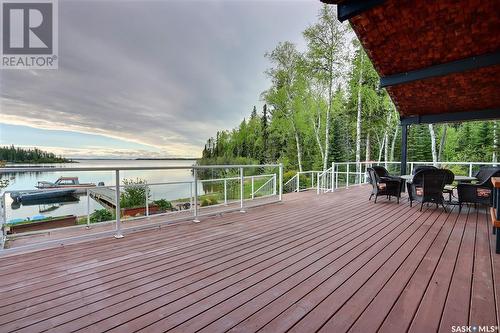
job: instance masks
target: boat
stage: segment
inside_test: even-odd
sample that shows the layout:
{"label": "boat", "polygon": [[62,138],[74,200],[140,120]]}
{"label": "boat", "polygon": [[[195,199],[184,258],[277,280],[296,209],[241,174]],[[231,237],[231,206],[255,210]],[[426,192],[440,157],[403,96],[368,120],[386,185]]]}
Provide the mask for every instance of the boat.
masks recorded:
{"label": "boat", "polygon": [[76,189],[59,189],[51,189],[34,191],[20,192],[11,192],[10,195],[13,200],[17,202],[21,202],[26,203],[32,201],[54,198],[59,198],[68,196],[73,195],[76,191]]}
{"label": "boat", "polygon": [[54,189],[66,189],[71,188],[75,190],[75,193],[85,193],[87,188],[91,187],[95,187],[97,185],[94,183],[80,183],[78,177],[60,177],[56,182],[40,181],[38,183],[35,187],[41,190]]}

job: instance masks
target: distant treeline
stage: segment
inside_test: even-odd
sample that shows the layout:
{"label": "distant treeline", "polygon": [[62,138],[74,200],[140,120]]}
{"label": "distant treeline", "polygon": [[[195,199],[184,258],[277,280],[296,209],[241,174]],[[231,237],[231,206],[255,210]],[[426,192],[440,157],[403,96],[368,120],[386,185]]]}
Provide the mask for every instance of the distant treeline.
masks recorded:
{"label": "distant treeline", "polygon": [[61,156],[58,156],[53,153],[48,152],[41,150],[37,148],[28,149],[16,147],[12,146],[8,146],[0,147],[0,160],[5,161],[11,163],[67,163],[72,161],[65,158]]}

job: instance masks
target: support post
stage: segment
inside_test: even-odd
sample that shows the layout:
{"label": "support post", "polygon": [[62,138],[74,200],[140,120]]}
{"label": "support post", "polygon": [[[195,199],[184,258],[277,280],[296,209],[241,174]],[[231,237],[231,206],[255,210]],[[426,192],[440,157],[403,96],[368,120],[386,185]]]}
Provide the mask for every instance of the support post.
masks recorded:
{"label": "support post", "polygon": [[5,225],[7,222],[6,206],[6,202],[5,197],[6,199],[6,195],[5,191],[2,195],[2,220],[0,224],[0,254],[3,250],[5,245],[6,236],[5,238],[6,233],[5,230]]}
{"label": "support post", "polygon": [[283,165],[284,164],[280,163],[279,168],[279,201],[282,201],[283,189]]}
{"label": "support post", "polygon": [[346,188],[349,188],[349,172],[350,174],[349,170],[350,172],[349,167],[349,163],[347,163],[346,168]]}
{"label": "support post", "polygon": [[87,203],[87,229],[90,229],[90,202],[89,189],[86,189]]}
{"label": "support post", "polygon": [[190,189],[190,210],[193,210],[193,183],[191,182],[189,183]]}
{"label": "support post", "polygon": [[254,176],[251,176],[251,198],[253,201],[254,197]]}
{"label": "support post", "polygon": [[193,168],[194,184],[194,215],[193,222],[197,223],[201,222],[200,221],[198,217],[198,182],[197,169],[195,168]]}
{"label": "support post", "polygon": [[296,191],[297,193],[300,192],[300,186],[299,182],[300,174],[301,173],[297,172],[296,177]]}
{"label": "support post", "polygon": [[335,185],[335,176],[334,172],[335,168],[335,162],[332,162],[332,169],[331,186],[331,191],[333,192],[335,188],[334,183]]}
{"label": "support post", "polygon": [[118,239],[124,237],[122,233],[121,226],[121,216],[120,197],[120,179],[119,170],[115,170],[115,198],[116,202],[115,203],[116,225],[116,231],[114,237]]}
{"label": "support post", "polygon": [[469,165],[469,177],[472,177],[473,165],[471,162]]}
{"label": "support post", "polygon": [[277,180],[276,173],[274,173],[273,176],[273,195],[276,195],[277,193]]}
{"label": "support post", "polygon": [[400,171],[401,175],[405,175],[407,172],[407,145],[408,129],[408,125],[403,125],[402,123],[402,133],[401,154],[401,164]]}
{"label": "support post", "polygon": [[148,198],[149,192],[149,188],[146,182],[145,184],[145,214],[148,218],[149,214],[149,202]]}
{"label": "support post", "polygon": [[315,189],[314,188],[315,186],[314,179],[314,173],[315,175],[314,171],[311,171],[311,183],[312,181],[311,188]]}
{"label": "support post", "polygon": [[318,172],[317,175],[317,193],[319,196],[320,192],[320,172]]}
{"label": "support post", "polygon": [[224,203],[227,207],[227,180],[225,177],[224,182]]}
{"label": "support post", "polygon": [[245,213],[244,206],[244,168],[242,167],[240,167],[240,211],[241,213]]}

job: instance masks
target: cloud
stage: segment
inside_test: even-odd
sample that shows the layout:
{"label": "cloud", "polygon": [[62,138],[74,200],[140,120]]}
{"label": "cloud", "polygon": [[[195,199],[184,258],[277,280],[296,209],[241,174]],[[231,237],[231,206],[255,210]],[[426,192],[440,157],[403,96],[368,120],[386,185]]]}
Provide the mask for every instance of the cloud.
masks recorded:
{"label": "cloud", "polygon": [[50,130],[63,130],[102,135],[149,146],[160,151],[161,156],[198,156],[206,139],[220,129],[232,128],[258,104],[260,94],[269,84],[263,73],[268,65],[262,54],[283,40],[300,41],[302,30],[314,19],[320,3],[307,1],[240,1],[234,2],[196,1],[59,1],[59,70],[3,70],[0,81],[0,122],[28,126]]}

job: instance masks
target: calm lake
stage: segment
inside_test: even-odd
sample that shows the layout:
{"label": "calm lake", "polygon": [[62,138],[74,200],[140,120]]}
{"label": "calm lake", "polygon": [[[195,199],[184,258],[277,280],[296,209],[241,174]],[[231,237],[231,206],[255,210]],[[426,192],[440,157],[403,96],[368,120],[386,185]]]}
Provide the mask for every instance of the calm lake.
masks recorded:
{"label": "calm lake", "polygon": [[[25,205],[14,203],[9,194],[12,191],[35,190],[38,181],[47,181],[54,182],[60,177],[78,177],[81,183],[96,183],[103,182],[107,186],[115,185],[115,171],[68,171],[62,172],[57,170],[58,167],[84,168],[93,167],[127,167],[190,166],[194,164],[195,160],[77,160],[78,163],[43,165],[50,167],[54,167],[54,171],[39,173],[19,173],[3,175],[3,179],[9,177],[9,185],[4,190],[8,192],[6,196],[6,207],[7,221],[14,219],[32,217],[37,215],[52,216],[75,215],[80,216],[87,214],[87,198],[85,194],[76,196],[63,202],[57,202]],[[120,179],[138,179],[146,180],[149,184],[171,182],[191,182],[193,178],[191,171],[186,169],[184,170],[148,170],[120,171]],[[172,200],[189,197],[191,193],[191,184],[171,184],[167,185],[150,185],[150,200],[166,199]],[[103,207],[93,200],[89,199],[90,212]],[[29,165],[35,167],[40,165]]]}

